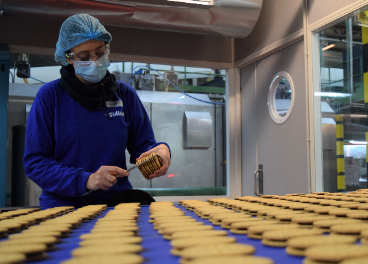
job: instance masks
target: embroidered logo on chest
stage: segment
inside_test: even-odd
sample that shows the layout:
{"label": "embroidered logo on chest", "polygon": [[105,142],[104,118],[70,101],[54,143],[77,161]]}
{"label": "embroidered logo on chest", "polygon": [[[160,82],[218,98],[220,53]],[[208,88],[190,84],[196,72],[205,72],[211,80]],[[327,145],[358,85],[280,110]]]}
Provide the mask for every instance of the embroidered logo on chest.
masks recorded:
{"label": "embroidered logo on chest", "polygon": [[110,117],[120,116],[124,116],[124,114],[123,110],[119,110],[121,111],[117,111],[109,112],[109,117],[112,118]]}

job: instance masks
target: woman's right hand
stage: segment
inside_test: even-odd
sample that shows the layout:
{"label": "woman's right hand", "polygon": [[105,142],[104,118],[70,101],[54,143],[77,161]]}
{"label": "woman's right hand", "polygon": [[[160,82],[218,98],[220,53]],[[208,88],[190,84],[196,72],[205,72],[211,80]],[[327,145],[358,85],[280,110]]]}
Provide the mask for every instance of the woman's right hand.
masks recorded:
{"label": "woman's right hand", "polygon": [[119,176],[117,177],[129,176],[129,172],[125,170],[115,166],[101,166],[96,172],[90,175],[87,182],[87,187],[86,185],[87,190],[99,190],[97,189],[107,190],[116,184],[117,180],[116,177]]}

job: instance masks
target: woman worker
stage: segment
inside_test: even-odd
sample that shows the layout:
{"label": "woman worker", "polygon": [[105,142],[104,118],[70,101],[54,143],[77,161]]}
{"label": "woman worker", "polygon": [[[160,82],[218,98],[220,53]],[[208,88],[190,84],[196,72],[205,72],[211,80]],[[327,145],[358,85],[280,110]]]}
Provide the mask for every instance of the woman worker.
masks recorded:
{"label": "woman worker", "polygon": [[142,157],[147,156],[154,151],[161,159],[163,167],[150,175],[149,179],[165,175],[170,164],[170,149],[166,143],[156,142],[149,118],[134,88],[124,83],[115,80],[115,76],[106,71],[109,64],[109,44],[112,38],[110,34],[97,19],[86,14],[70,16],[62,25],[56,47],[55,60],[61,63],[61,79],[53,81],[42,86],[37,94],[27,121],[26,139],[24,161],[26,175],[43,189],[40,199],[40,204],[43,209],[59,206],[73,206],[77,208],[91,204],[106,204],[113,206],[110,201],[115,200],[123,191],[133,189],[127,177],[125,150],[129,150],[131,163]]}

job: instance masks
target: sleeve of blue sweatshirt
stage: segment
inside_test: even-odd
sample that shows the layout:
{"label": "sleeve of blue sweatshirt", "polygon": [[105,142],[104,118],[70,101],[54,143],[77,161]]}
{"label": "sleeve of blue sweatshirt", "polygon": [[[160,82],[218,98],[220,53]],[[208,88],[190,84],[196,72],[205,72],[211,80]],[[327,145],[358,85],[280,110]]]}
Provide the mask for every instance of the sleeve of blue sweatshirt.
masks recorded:
{"label": "sleeve of blue sweatshirt", "polygon": [[[127,101],[129,114],[130,124],[128,138],[127,149],[130,154],[130,163],[135,164],[137,159],[141,153],[145,152],[161,144],[164,144],[170,149],[168,144],[164,142],[156,142],[155,138],[149,118],[142,103],[133,87],[131,92],[128,96]],[[170,154],[171,157],[171,151]]]}
{"label": "sleeve of blue sweatshirt", "polygon": [[54,133],[54,114],[55,102],[50,90],[53,88],[50,84],[46,84],[41,88],[36,97],[27,121],[26,138],[24,160],[24,164],[26,175],[42,188],[47,191],[55,193],[59,195],[73,197],[80,196],[86,192],[86,183],[91,173],[87,172],[80,168],[74,168],[68,167],[54,159],[55,144]]}

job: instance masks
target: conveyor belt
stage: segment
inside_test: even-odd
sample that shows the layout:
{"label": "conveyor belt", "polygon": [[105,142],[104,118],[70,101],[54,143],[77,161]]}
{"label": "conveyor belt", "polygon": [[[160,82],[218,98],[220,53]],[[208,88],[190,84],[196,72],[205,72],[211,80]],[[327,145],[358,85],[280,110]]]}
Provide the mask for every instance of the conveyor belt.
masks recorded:
{"label": "conveyor belt", "polygon": [[[171,246],[169,240],[165,240],[153,227],[153,224],[148,222],[150,214],[148,206],[141,206],[141,212],[138,218],[139,235],[144,239],[141,244],[144,249],[141,253],[141,256],[145,259],[144,263],[151,264],[164,264],[179,263],[179,258],[170,254]],[[104,217],[107,212],[114,208],[109,208],[95,219],[91,220],[87,223],[83,223],[78,229],[74,229],[68,238],[63,238],[61,243],[57,244],[57,250],[48,252],[48,257],[46,260],[35,262],[28,262],[26,263],[43,264],[55,264],[68,259],[71,258],[71,251],[78,247],[79,247],[80,235],[90,232],[98,218]],[[303,257],[296,257],[285,254],[285,248],[276,248],[265,246],[258,240],[249,239],[246,235],[236,235],[228,231],[229,236],[234,236],[238,243],[243,243],[252,245],[256,247],[255,256],[262,256],[274,259],[276,264],[302,263]],[[179,205],[174,205],[184,211],[186,215],[190,215],[198,221],[204,222],[207,225],[212,225],[209,220],[205,220],[199,217],[194,213]],[[214,226],[214,229],[219,230],[225,230],[218,226]],[[5,240],[7,239],[0,239],[0,242]]]}

